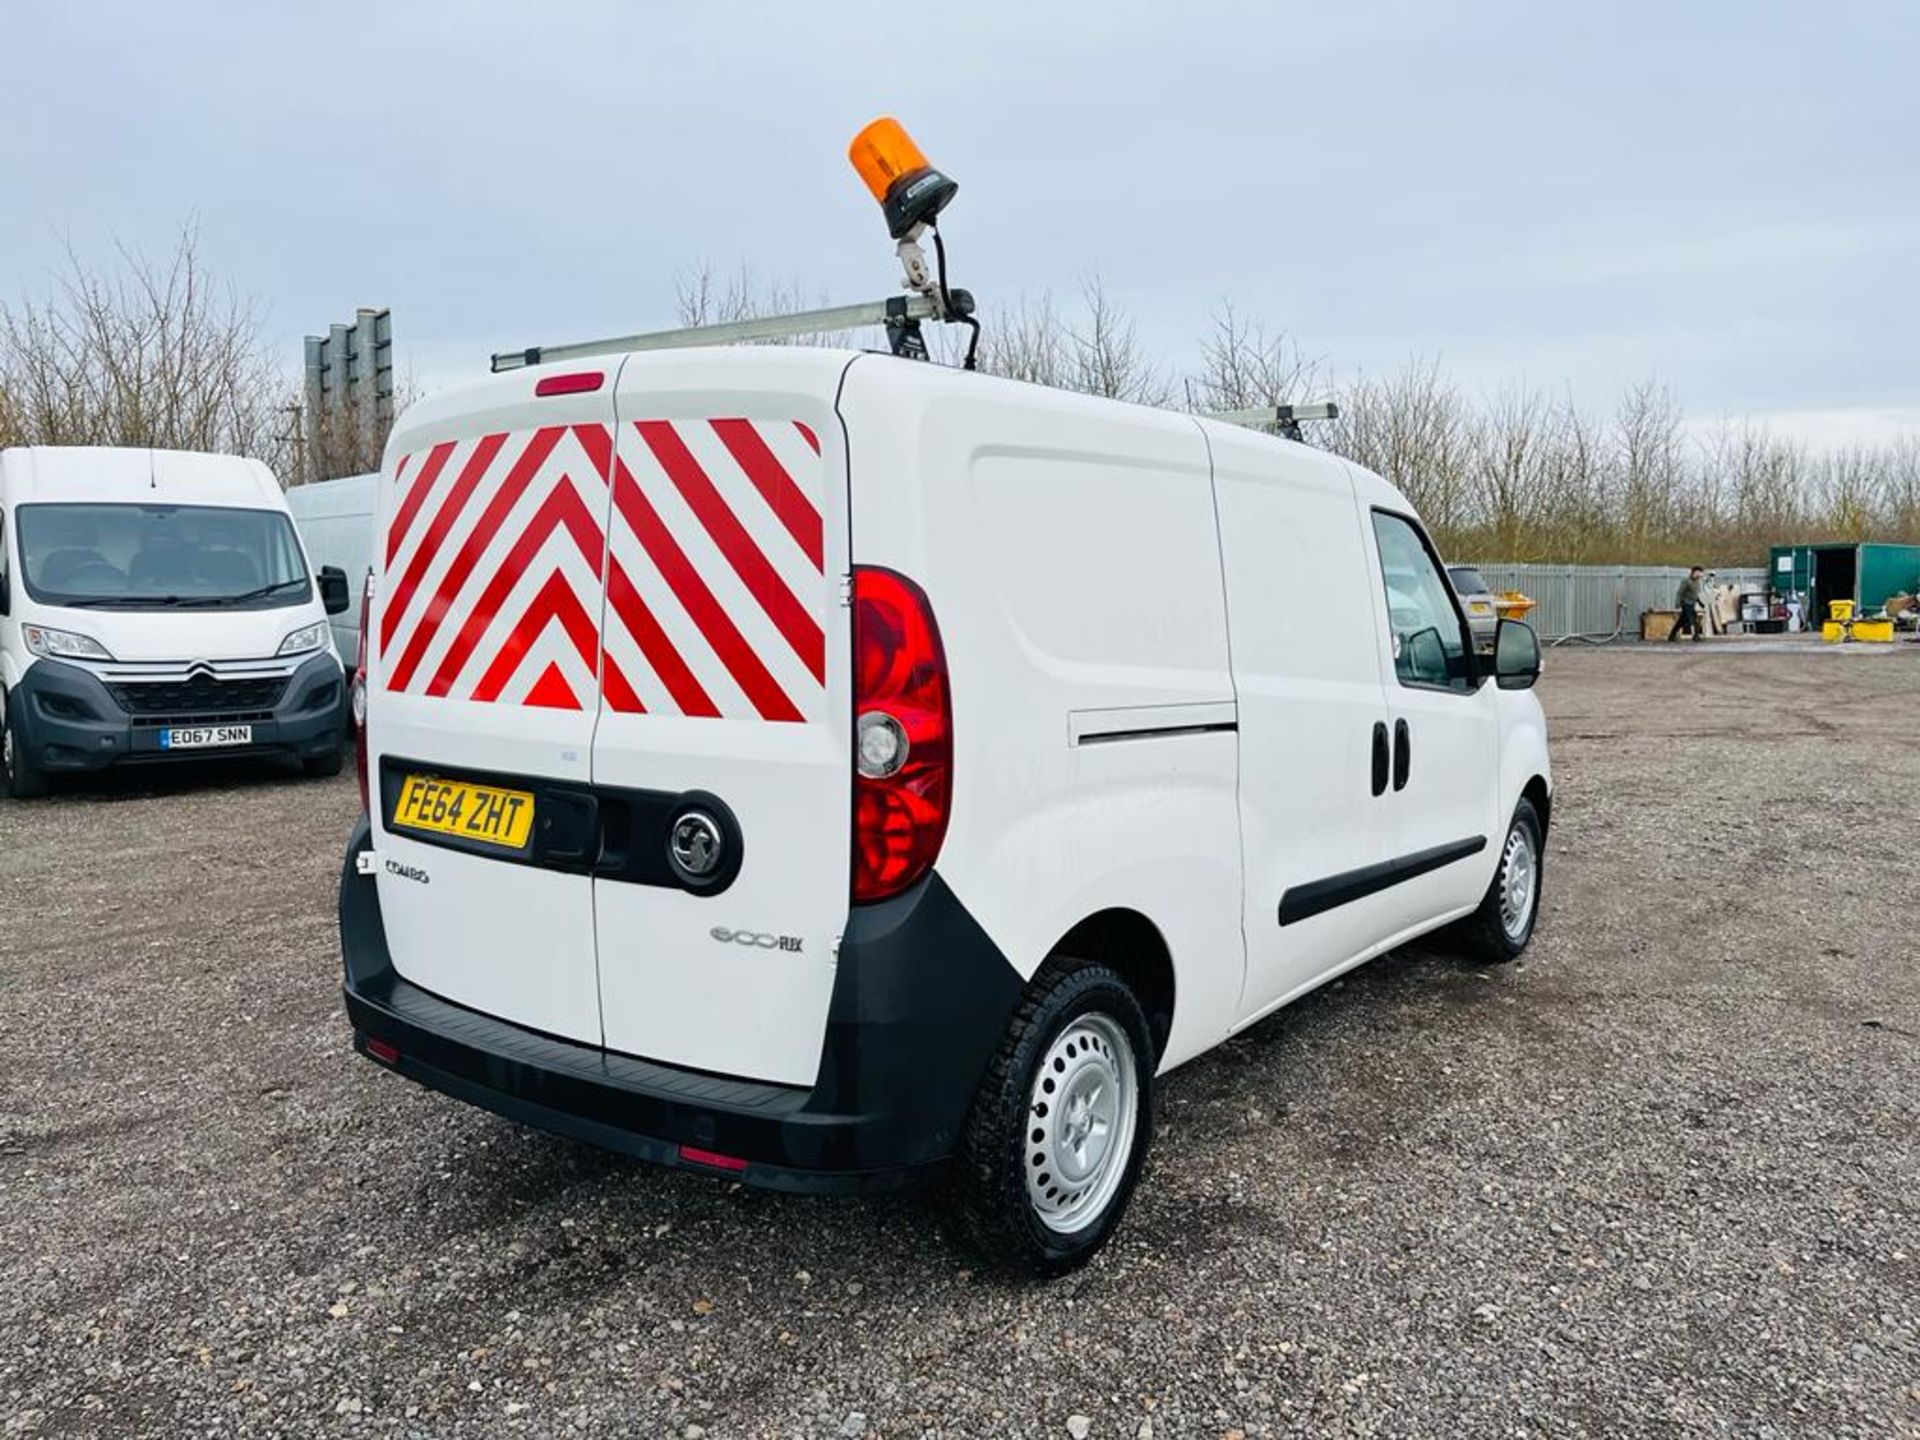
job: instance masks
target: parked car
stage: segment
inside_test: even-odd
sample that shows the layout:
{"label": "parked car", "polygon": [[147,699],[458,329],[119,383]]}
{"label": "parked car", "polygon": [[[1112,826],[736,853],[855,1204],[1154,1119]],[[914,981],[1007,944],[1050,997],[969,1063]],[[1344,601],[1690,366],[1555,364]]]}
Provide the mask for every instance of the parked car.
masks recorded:
{"label": "parked car", "polygon": [[1447,566],[1446,573],[1466,612],[1476,649],[1484,651],[1491,650],[1500,619],[1497,599],[1476,567],[1463,565]]}
{"label": "parked car", "polygon": [[324,568],[316,581],[276,480],[262,463],[230,456],[125,448],[23,447],[0,452],[0,778],[11,797],[40,795],[58,775],[182,758],[271,754],[293,758],[312,774],[339,773],[344,735],[345,685],[326,617],[349,603],[345,574]]}
{"label": "parked car", "polygon": [[1552,793],[1532,631],[1503,626],[1496,663],[1482,660],[1421,522],[1392,485],[1313,448],[1217,423],[884,356],[786,347],[680,350],[518,370],[414,404],[394,427],[376,506],[378,567],[365,628],[367,813],[351,838],[339,892],[347,1011],[358,1051],[410,1079],[528,1123],[663,1163],[796,1192],[874,1190],[950,1173],[966,1230],[993,1257],[1044,1273],[1084,1261],[1118,1224],[1148,1149],[1157,1079],[1353,966],[1450,921],[1461,950],[1492,961],[1519,955],[1535,927]]}

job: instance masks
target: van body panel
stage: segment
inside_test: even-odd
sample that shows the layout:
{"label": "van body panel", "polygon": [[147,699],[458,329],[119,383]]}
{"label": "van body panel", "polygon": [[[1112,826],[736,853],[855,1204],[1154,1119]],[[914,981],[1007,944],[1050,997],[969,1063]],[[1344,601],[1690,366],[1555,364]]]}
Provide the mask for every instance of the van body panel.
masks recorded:
{"label": "van body panel", "polygon": [[[7,602],[0,616],[0,687],[30,763],[50,774],[175,758],[161,737],[181,725],[219,724],[226,716],[252,727],[251,743],[194,751],[200,759],[277,753],[312,760],[337,752],[347,703],[338,655],[325,628],[308,648],[281,654],[283,643],[327,620],[314,567],[276,479],[260,461],[225,455],[113,447],[15,447],[0,450],[0,570]],[[68,632],[98,643],[111,658],[37,655],[24,642],[28,624]],[[23,516],[61,527],[56,551],[34,550],[23,535]],[[252,590],[267,559],[288,583],[271,593],[227,604],[211,602]],[[110,523],[84,515],[93,506],[114,507],[123,517]],[[140,568],[161,557],[163,542],[172,568]],[[70,583],[49,578],[56,562],[74,579]],[[78,507],[65,516],[34,507]]]}
{"label": "van body panel", "polygon": [[[1376,516],[1395,516],[1425,533],[1411,507],[1397,490],[1369,472],[1350,466],[1366,542],[1363,547],[1384,693],[1395,745],[1407,751],[1396,758],[1396,784],[1389,792],[1385,843],[1389,858],[1396,860],[1445,852],[1460,856],[1381,892],[1382,919],[1394,933],[1423,929],[1471,910],[1481,901],[1497,865],[1511,803],[1504,803],[1500,780],[1501,710],[1538,707],[1530,693],[1509,698],[1484,674],[1462,688],[1435,688],[1402,682],[1395,668],[1395,645],[1407,643],[1391,615]],[[1471,658],[1471,632],[1456,591],[1439,567],[1445,558],[1430,550],[1427,558],[1439,575],[1431,590],[1445,599]],[[1402,767],[1406,784],[1397,783]]]}
{"label": "van body panel", "polygon": [[[375,530],[376,587],[368,633],[369,773],[473,774],[521,789],[528,778],[590,783],[593,731],[599,708],[598,623],[609,495],[606,474],[613,416],[610,380],[594,393],[536,398],[532,372],[450,391],[409,409],[390,439],[382,472]],[[377,785],[372,818],[385,863],[376,878],[397,973],[442,998],[555,1035],[597,1044],[601,1038],[591,879],[440,845],[388,828],[385,787]]]}
{"label": "van body panel", "polygon": [[1296,920],[1282,918],[1282,905],[1291,892],[1379,863],[1386,856],[1386,797],[1372,794],[1374,731],[1386,718],[1372,600],[1352,482],[1342,462],[1303,446],[1282,444],[1237,427],[1202,421],[1212,454],[1223,551],[1240,729],[1239,809],[1243,850],[1248,970],[1237,1019],[1260,1014],[1376,944],[1390,929],[1379,899],[1369,896]]}
{"label": "van body panel", "polygon": [[351,608],[331,617],[335,646],[343,660],[356,655],[365,579],[373,570],[374,514],[381,482],[378,472],[294,486],[287,491],[287,502],[310,558],[317,564],[333,564],[348,576]]}
{"label": "van body panel", "polygon": [[[853,560],[909,574],[926,591],[942,631],[953,695],[955,801],[937,870],[1023,976],[1030,976],[1074,925],[1105,909],[1135,910],[1156,926],[1172,956],[1179,996],[1161,1065],[1176,1064],[1226,1033],[1241,986],[1234,732],[1221,724],[1193,726],[1187,707],[1232,705],[1226,617],[1205,443],[1187,418],[993,378],[863,356],[850,366],[839,404],[851,454]],[[1093,711],[1166,709],[1166,722],[1102,744],[1076,732],[1076,718]]]}
{"label": "van body panel", "polygon": [[776,1084],[811,1084],[820,1068],[838,941],[846,925],[850,890],[851,626],[841,598],[848,569],[847,450],[832,403],[848,358],[840,353],[771,348],[636,354],[620,374],[605,620],[606,684],[592,762],[596,785],[713,797],[727,810],[725,844],[740,846],[740,870],[718,894],[674,884],[594,881],[605,1043],[610,1050]]}

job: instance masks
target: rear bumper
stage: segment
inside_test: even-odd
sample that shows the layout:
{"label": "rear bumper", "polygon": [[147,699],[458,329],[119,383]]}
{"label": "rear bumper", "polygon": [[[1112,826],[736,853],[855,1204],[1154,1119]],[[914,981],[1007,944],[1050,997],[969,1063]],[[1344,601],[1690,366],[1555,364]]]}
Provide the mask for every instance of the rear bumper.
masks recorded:
{"label": "rear bumper", "polygon": [[669,1166],[732,1174],[748,1184],[804,1193],[845,1193],[895,1188],[928,1177],[952,1155],[975,1091],[1022,990],[1020,978],[936,876],[893,902],[854,911],[841,949],[819,1075],[812,1087],[770,1085],[656,1063],[549,1036],[450,1003],[411,984],[395,970],[382,923],[376,881],[357,872],[357,856],[369,848],[369,824],[363,817],[349,844],[339,893],[346,1005],[357,1051],[412,1080],[516,1121]]}
{"label": "rear bumper", "polygon": [[252,726],[253,743],[243,746],[170,751],[161,746],[160,737],[169,724],[225,724],[221,715],[178,717],[134,715],[120,705],[106,685],[82,667],[42,659],[28,668],[7,698],[24,755],[31,765],[53,774],[100,771],[120,764],[247,757],[273,753],[315,757],[342,743],[347,699],[341,667],[332,655],[322,652],[305,661],[290,677],[279,701],[266,714],[235,717]]}

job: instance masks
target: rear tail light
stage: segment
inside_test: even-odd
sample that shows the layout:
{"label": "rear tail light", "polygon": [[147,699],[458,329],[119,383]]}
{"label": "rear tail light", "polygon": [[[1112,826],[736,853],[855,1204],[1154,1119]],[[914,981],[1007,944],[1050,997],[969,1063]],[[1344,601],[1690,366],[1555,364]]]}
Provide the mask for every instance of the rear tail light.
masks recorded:
{"label": "rear tail light", "polygon": [[370,570],[364,582],[355,669],[350,686],[350,710],[354,732],[356,771],[364,811],[370,813],[370,797],[366,724],[367,714],[367,668],[368,638],[371,622],[371,605],[374,593],[373,577]]}
{"label": "rear tail light", "polygon": [[928,873],[937,858],[947,829],[952,793],[952,725],[948,673],[938,628],[925,595],[916,584],[891,570],[855,566],[853,580],[855,767],[853,803],[853,897],[856,902],[876,901],[901,893]]}

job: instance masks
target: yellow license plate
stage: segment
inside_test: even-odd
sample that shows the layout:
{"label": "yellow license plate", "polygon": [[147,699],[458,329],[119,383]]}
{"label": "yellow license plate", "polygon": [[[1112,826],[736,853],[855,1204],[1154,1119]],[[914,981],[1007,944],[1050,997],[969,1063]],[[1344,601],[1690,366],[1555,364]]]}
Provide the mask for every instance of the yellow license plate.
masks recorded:
{"label": "yellow license plate", "polygon": [[410,774],[405,779],[390,822],[394,827],[447,835],[507,849],[523,849],[531,831],[535,797],[529,792]]}

